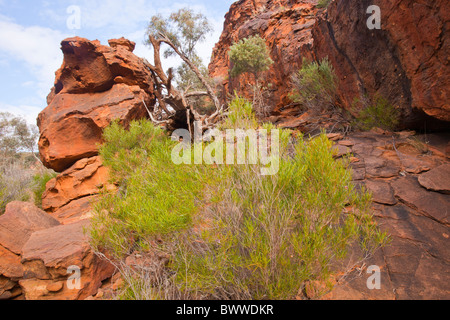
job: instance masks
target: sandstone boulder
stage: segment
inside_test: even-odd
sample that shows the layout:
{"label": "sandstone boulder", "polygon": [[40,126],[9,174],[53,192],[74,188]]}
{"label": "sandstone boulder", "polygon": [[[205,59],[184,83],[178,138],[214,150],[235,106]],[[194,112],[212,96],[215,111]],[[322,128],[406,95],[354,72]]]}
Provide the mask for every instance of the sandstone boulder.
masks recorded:
{"label": "sandstone boulder", "polygon": [[84,38],[74,37],[61,42],[64,59],[62,66],[56,73],[55,85],[47,99],[48,105],[39,115],[37,122],[40,130],[39,151],[44,164],[58,172],[64,171],[78,160],[96,155],[102,140],[102,131],[112,120],[118,120],[125,126],[132,120],[148,117],[144,102],[151,107],[155,101],[151,79],[151,74],[143,60],[132,53],[133,43],[123,38],[110,40],[112,47],[101,45],[99,41],[90,41]]}
{"label": "sandstone boulder", "polygon": [[[102,165],[100,157],[96,156],[94,157],[82,159],[78,161],[71,167],[47,183],[46,190],[42,197],[42,206],[45,211],[50,212],[54,212],[60,208],[67,205],[72,201],[98,194],[103,186],[110,189],[115,187],[108,183],[108,169]],[[80,202],[76,203],[72,203],[72,207],[66,207],[65,210],[70,210],[80,204]],[[80,216],[85,213],[81,211],[72,213]],[[68,213],[60,212],[55,216],[64,216]],[[85,208],[85,205],[78,208]]]}
{"label": "sandstone boulder", "polygon": [[108,42],[111,48],[116,48],[120,46],[121,46],[125,47],[128,51],[133,52],[135,48],[135,43],[123,37],[122,37],[118,39],[112,39],[108,40]]}
{"label": "sandstone boulder", "polygon": [[19,202],[15,201],[8,204],[6,207],[5,213],[0,217],[0,245],[12,252],[16,254],[21,254],[23,246],[28,240],[32,234],[36,231],[45,229],[59,225],[58,221],[32,204],[24,202]]}
{"label": "sandstone boulder", "polygon": [[[98,257],[91,251],[88,239],[90,222],[86,219],[73,224],[63,225],[35,232],[23,248],[22,262],[24,269],[24,279],[19,282],[27,299],[83,299],[97,293],[102,281],[112,276],[115,269],[110,263]],[[75,267],[80,271],[80,279],[79,286],[74,287],[69,285],[71,275],[76,274]]]}
{"label": "sandstone boulder", "polygon": [[447,163],[419,176],[418,182],[425,188],[429,190],[450,194],[450,163]]}
{"label": "sandstone boulder", "polygon": [[66,205],[61,207],[51,214],[55,218],[62,224],[69,224],[77,222],[81,220],[90,219],[93,214],[93,206],[98,199],[99,195],[94,195],[92,196],[88,196],[77,199],[70,202]]}
{"label": "sandstone boulder", "polygon": [[110,90],[94,94],[89,93],[75,94],[59,93],[39,116],[38,123],[41,133],[39,144],[40,153],[44,164],[58,172],[62,172],[80,159],[95,156],[102,141],[102,130],[114,120],[119,120],[123,125],[127,125],[131,120],[145,117],[147,113],[142,102],[150,103],[148,94],[137,86],[130,86],[123,84],[116,84]]}

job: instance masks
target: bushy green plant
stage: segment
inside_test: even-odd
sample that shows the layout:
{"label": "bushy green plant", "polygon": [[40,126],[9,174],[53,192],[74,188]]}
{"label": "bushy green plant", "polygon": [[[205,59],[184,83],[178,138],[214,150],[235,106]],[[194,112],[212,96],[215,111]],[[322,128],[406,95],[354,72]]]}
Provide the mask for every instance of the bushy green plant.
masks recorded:
{"label": "bushy green plant", "polygon": [[233,67],[231,71],[231,76],[234,77],[247,72],[253,74],[256,82],[258,82],[259,74],[264,71],[268,70],[273,61],[270,57],[269,51],[268,51],[265,40],[258,35],[257,35],[242,39],[230,47],[229,54],[230,59],[233,64]]}
{"label": "bushy green plant", "polygon": [[383,97],[379,95],[376,95],[372,102],[367,103],[363,103],[362,109],[354,121],[353,124],[355,127],[364,130],[369,130],[375,127],[391,131],[395,130],[399,123],[400,118],[400,114],[397,108],[391,104],[388,100]]}
{"label": "bushy green plant", "polygon": [[304,58],[301,69],[292,77],[293,89],[291,96],[293,100],[302,104],[308,108],[306,109],[320,111],[328,109],[334,105],[336,101],[337,83],[337,77],[333,67],[327,58],[324,59],[319,62],[314,61],[312,62]]}
{"label": "bushy green plant", "polygon": [[246,99],[246,98],[238,96],[236,92],[233,100],[229,104],[228,115],[225,119],[220,125],[220,128],[225,129],[256,129],[258,126],[258,122],[255,116],[251,102]]}
{"label": "bushy green plant", "polygon": [[328,6],[332,0],[319,0],[317,6],[316,4],[317,8],[324,8],[328,7]]}
{"label": "bushy green plant", "polygon": [[56,177],[57,174],[52,170],[43,169],[39,171],[41,172],[36,173],[33,177],[33,181],[32,192],[33,190],[35,204],[39,207],[43,206],[42,205],[42,196],[45,190],[46,190],[46,186],[47,182]]}
{"label": "bushy green plant", "polygon": [[[256,167],[250,166],[237,167],[228,181],[220,200],[203,218],[204,228],[199,232],[189,234],[187,242],[182,240],[173,265],[177,267],[176,282],[188,297],[228,299],[292,299],[304,282],[313,280],[326,282],[335,262],[346,257],[347,251],[352,244],[360,244],[364,252],[371,252],[386,241],[386,235],[378,231],[370,212],[371,197],[367,192],[357,193],[351,182],[351,173],[343,164],[334,160],[330,151],[331,142],[323,135],[307,142],[300,138],[296,144],[295,158],[285,155],[281,160],[279,173],[274,176],[260,176]],[[342,212],[347,207],[352,207],[352,213],[346,215]],[[284,135],[281,149],[286,150],[287,142]]]}
{"label": "bushy green plant", "polygon": [[[149,236],[161,236],[185,228],[190,224],[192,215],[201,204],[203,187],[210,177],[205,171],[208,167],[189,165],[174,165],[171,159],[171,151],[176,142],[170,140],[164,131],[147,120],[133,121],[127,131],[116,122],[106,129],[104,133],[105,144],[99,149],[104,164],[110,168],[110,173],[113,182],[119,185],[119,193],[105,193],[97,208],[98,214],[94,220],[94,224],[99,228],[92,234],[96,244],[108,247],[118,257],[122,256],[128,252],[133,245],[128,235],[133,235],[132,240],[143,239]],[[108,226],[105,230],[101,226]]]}
{"label": "bushy green plant", "polygon": [[[261,176],[260,165],[174,165],[170,158],[171,150],[175,143],[163,131],[147,121],[131,122],[129,131],[114,123],[104,131],[105,144],[99,150],[105,164],[110,168],[113,181],[119,186],[119,192],[105,192],[97,207],[91,233],[93,246],[99,251],[105,249],[113,256],[126,282],[122,297],[126,299],[292,299],[304,283],[311,280],[326,281],[337,261],[344,258],[352,245],[359,244],[365,253],[370,253],[386,242],[386,235],[378,230],[370,212],[371,196],[363,190],[357,193],[351,182],[351,173],[344,162],[335,162],[331,149],[331,143],[324,134],[312,140],[305,140],[300,135],[294,143],[288,130],[280,133],[280,163],[278,175]],[[231,112],[223,127],[248,128],[256,124],[251,105],[244,99],[236,97],[230,108]],[[122,261],[129,255],[150,258],[140,267],[132,268]],[[264,124],[263,128],[272,130],[274,125]]]}

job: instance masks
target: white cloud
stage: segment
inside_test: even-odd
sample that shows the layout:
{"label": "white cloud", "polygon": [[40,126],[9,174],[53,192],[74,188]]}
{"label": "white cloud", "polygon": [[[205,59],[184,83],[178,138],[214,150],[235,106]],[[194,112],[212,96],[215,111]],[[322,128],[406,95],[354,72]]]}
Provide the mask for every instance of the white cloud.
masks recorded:
{"label": "white cloud", "polygon": [[54,73],[61,65],[63,56],[60,50],[60,41],[67,37],[62,32],[48,28],[39,26],[33,26],[25,27],[4,16],[0,15],[0,52],[8,57],[10,62],[17,63],[24,63],[31,73],[36,79],[36,91],[40,98],[44,98],[49,93],[54,81]]}

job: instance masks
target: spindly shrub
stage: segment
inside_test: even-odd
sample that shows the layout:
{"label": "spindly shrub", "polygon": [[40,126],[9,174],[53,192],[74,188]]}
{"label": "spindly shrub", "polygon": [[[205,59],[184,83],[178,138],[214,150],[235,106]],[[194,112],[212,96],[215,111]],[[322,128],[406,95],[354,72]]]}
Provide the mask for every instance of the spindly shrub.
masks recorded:
{"label": "spindly shrub", "polygon": [[304,58],[301,69],[292,77],[293,89],[291,96],[293,100],[302,104],[309,110],[318,111],[326,110],[334,106],[336,101],[337,79],[334,69],[326,57],[319,62],[315,61],[311,62]]}
{"label": "spindly shrub", "polygon": [[[294,297],[305,282],[313,280],[326,282],[330,274],[336,271],[337,262],[345,258],[350,247],[358,244],[365,254],[370,254],[378,247],[386,243],[386,234],[380,232],[373,220],[370,209],[371,197],[366,191],[356,191],[351,181],[351,173],[344,162],[335,161],[331,150],[332,144],[324,134],[307,141],[301,135],[294,140],[289,131],[280,131],[280,164],[278,174],[262,176],[259,164],[227,165],[176,165],[171,162],[171,150],[175,144],[163,131],[146,120],[131,123],[128,131],[115,122],[104,132],[105,143],[99,150],[105,164],[110,168],[113,181],[118,185],[118,192],[106,192],[98,203],[91,232],[92,244],[97,251],[106,250],[119,269],[125,281],[121,299],[289,299]],[[230,109],[230,117],[224,125],[239,129],[254,121],[250,106],[244,99],[236,98]],[[127,258],[138,262],[131,265],[124,262]],[[273,125],[265,124],[263,128],[274,129]],[[247,118],[244,122],[237,116]]]}
{"label": "spindly shrub", "polygon": [[395,130],[399,123],[400,118],[400,114],[398,110],[386,99],[380,95],[376,95],[371,103],[364,103],[362,109],[354,121],[353,124],[355,127],[364,130],[369,130],[375,127],[391,131]]}

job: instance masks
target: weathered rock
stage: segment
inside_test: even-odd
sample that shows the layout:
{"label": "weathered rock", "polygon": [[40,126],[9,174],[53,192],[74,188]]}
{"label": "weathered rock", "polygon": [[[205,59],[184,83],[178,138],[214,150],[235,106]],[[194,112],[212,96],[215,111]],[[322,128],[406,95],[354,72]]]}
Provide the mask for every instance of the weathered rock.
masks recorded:
{"label": "weathered rock", "polygon": [[16,254],[22,254],[22,248],[34,231],[45,229],[59,225],[58,221],[34,205],[30,203],[14,201],[8,204],[6,207],[5,213],[0,217],[0,245],[12,252]]}
{"label": "weathered rock", "polygon": [[225,26],[219,42],[215,46],[209,69],[211,76],[221,79],[226,92],[231,93],[239,87],[247,96],[252,94],[244,87],[252,79],[246,75],[234,80],[229,77],[230,64],[227,52],[233,43],[250,35],[259,34],[265,39],[274,63],[267,75],[267,81],[273,84],[269,105],[276,105],[275,113],[281,112],[282,108],[291,104],[287,96],[292,87],[289,78],[302,66],[302,57],[318,60],[328,57],[336,72],[339,82],[338,94],[343,107],[351,111],[355,99],[360,99],[366,94],[371,97],[377,93],[383,96],[402,111],[401,127],[418,127],[426,124],[427,129],[437,128],[448,129],[448,123],[439,121],[450,121],[450,81],[449,62],[447,58],[450,54],[450,37],[445,27],[449,20],[447,0],[428,0],[418,3],[412,0],[380,0],[375,4],[380,7],[382,14],[382,29],[369,30],[366,23],[369,16],[366,11],[371,4],[367,1],[349,0],[332,1],[326,10],[317,10],[315,1],[305,1],[293,2],[288,0],[266,1],[243,0],[234,3],[225,17]]}
{"label": "weathered rock", "polygon": [[61,207],[51,214],[55,218],[62,224],[69,224],[77,222],[81,220],[89,219],[93,216],[92,209],[93,209],[92,205],[98,200],[98,196],[94,195],[95,196],[88,196],[78,199],[74,200],[70,202],[66,205]]}
{"label": "weathered rock", "polygon": [[[84,220],[79,222],[67,225],[63,225],[35,232],[23,248],[22,263],[24,267],[24,279],[19,282],[27,299],[83,299],[91,295],[95,295],[103,280],[111,277],[115,269],[110,263],[97,257],[91,250],[88,240],[88,234],[84,232],[89,229],[90,221]],[[71,274],[69,267],[77,266],[80,271],[80,287],[72,289],[67,282]]]}
{"label": "weathered rock", "polygon": [[424,214],[442,223],[449,223],[449,217],[450,213],[445,208],[450,208],[450,195],[446,195],[434,192],[428,192],[426,189],[422,188],[418,182],[416,177],[409,176],[405,177],[402,177],[391,183],[392,186],[395,191],[395,195],[401,199],[404,202],[417,209]]}
{"label": "weathered rock", "polygon": [[[287,97],[291,89],[288,82],[291,75],[301,67],[302,57],[312,57],[311,44],[312,44],[311,29],[316,20],[317,9],[313,1],[298,1],[294,2],[286,0],[244,0],[233,3],[225,17],[224,29],[219,41],[214,48],[209,69],[210,75],[220,81],[226,93],[231,93],[239,87],[250,97],[251,91],[247,84],[254,82],[253,78],[245,74],[237,78],[231,78],[229,73],[231,65],[228,54],[229,47],[235,42],[249,36],[259,34],[265,39],[274,63],[266,75],[265,84],[271,83],[273,87],[269,90],[268,105],[280,107],[291,103]],[[222,97],[226,100],[226,94]]]}
{"label": "weathered rock", "polygon": [[128,51],[133,52],[135,48],[135,42],[133,42],[123,37],[122,37],[118,39],[112,39],[108,40],[108,42],[111,48],[116,48],[120,46],[121,46],[125,47]]}
{"label": "weathered rock", "polygon": [[395,199],[393,190],[389,183],[382,181],[367,180],[365,183],[366,187],[372,192],[373,196],[373,202],[389,205],[395,205],[398,201]]}
{"label": "weathered rock", "polygon": [[61,93],[55,96],[50,104],[39,116],[38,123],[41,133],[39,148],[42,160],[46,166],[61,172],[80,159],[95,156],[102,141],[102,131],[113,120],[119,120],[123,125],[127,125],[131,120],[146,117],[147,113],[143,104],[144,99],[149,105],[149,95],[143,90],[137,86],[130,86],[123,84],[116,84],[110,90],[94,94],[90,93],[74,94]]}
{"label": "weathered rock", "polygon": [[429,190],[450,194],[450,163],[447,163],[419,176],[418,180],[421,185],[425,188]]}
{"label": "weathered rock", "polygon": [[49,105],[39,114],[38,125],[40,130],[39,151],[44,164],[48,167],[60,172],[68,168],[78,160],[96,155],[101,142],[102,130],[113,120],[119,120],[123,125],[127,125],[131,120],[148,117],[143,101],[149,106],[153,106],[155,99],[151,74],[143,60],[133,54],[134,43],[123,38],[110,40],[111,47],[101,45],[99,41],[90,41],[83,38],[76,37],[63,40],[61,44],[64,57],[63,65],[56,73],[55,85],[47,99]]}
{"label": "weathered rock", "polygon": [[114,78],[120,76],[124,78],[129,85],[137,85],[150,93],[152,89],[151,75],[150,71],[146,68],[142,59],[132,54],[133,42],[127,40],[123,38],[110,40],[111,47],[102,45],[98,40],[90,41],[88,39],[76,37],[66,39],[61,42],[61,49],[64,55],[63,63],[60,69],[56,72],[55,87],[55,94],[62,93],[87,93],[102,92],[111,89],[114,83]]}
{"label": "weathered rock", "polygon": [[[108,184],[108,169],[102,165],[100,157],[96,156],[95,157],[82,159],[77,162],[71,167],[47,183],[46,190],[42,197],[42,205],[43,209],[49,212],[54,212],[58,209],[70,203],[81,198],[98,194],[102,187],[111,188],[115,187]],[[78,204],[73,202],[72,207],[65,208],[69,210]],[[77,215],[82,216],[84,212],[78,212]],[[60,215],[65,216],[64,212],[55,215]]]}
{"label": "weathered rock", "polygon": [[23,268],[20,261],[21,260],[19,256],[15,254],[1,246],[0,247],[0,276],[3,276],[7,278],[18,279],[23,276]]}

